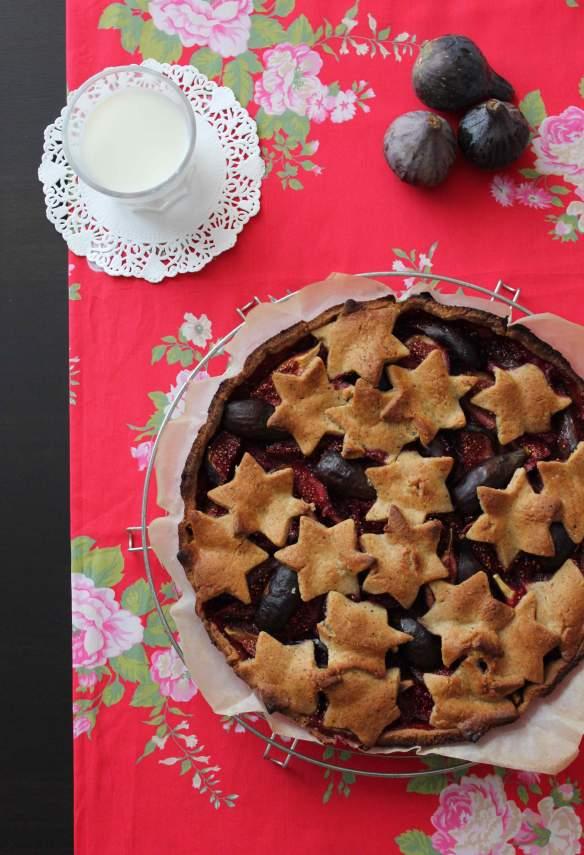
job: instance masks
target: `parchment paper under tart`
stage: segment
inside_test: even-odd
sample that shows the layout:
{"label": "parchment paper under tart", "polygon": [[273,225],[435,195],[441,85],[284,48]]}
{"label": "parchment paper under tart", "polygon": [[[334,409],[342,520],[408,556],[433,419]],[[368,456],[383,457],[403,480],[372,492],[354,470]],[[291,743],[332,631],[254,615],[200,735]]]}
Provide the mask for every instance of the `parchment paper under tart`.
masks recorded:
{"label": "parchment paper under tart", "polygon": [[[237,715],[247,712],[263,713],[276,734],[316,742],[311,733],[280,713],[268,714],[264,705],[251,688],[236,675],[223,655],[212,643],[202,622],[194,612],[195,595],[176,556],[178,545],[178,524],[184,515],[180,491],[181,475],[195,436],[207,419],[209,406],[222,381],[239,373],[247,356],[265,341],[284,330],[311,319],[350,298],[359,301],[375,299],[394,292],[379,281],[333,273],[330,278],[306,287],[282,304],[261,304],[247,316],[246,324],[226,347],[231,356],[230,366],[222,377],[190,383],[185,393],[185,408],[182,417],[169,421],[162,435],[156,459],[157,503],[167,514],[152,521],[149,527],[150,541],[157,556],[172,578],[180,594],[178,602],[172,607],[187,665],[202,694],[215,712],[222,715]],[[544,704],[536,704],[514,723],[487,733],[478,744],[465,743],[441,745],[439,751],[445,756],[556,775],[575,758],[584,728],[584,669],[578,668],[567,677]],[[522,325],[553,346],[569,360],[577,373],[584,375],[584,328],[549,313],[521,319]],[[445,305],[468,306],[505,317],[507,307],[481,298],[439,293],[434,288],[432,295],[436,301]],[[422,282],[402,296],[430,291],[426,283]],[[372,752],[386,754],[401,750],[375,747]],[[434,753],[435,748],[418,749],[419,754]],[[537,695],[540,687],[534,684],[528,691]]]}

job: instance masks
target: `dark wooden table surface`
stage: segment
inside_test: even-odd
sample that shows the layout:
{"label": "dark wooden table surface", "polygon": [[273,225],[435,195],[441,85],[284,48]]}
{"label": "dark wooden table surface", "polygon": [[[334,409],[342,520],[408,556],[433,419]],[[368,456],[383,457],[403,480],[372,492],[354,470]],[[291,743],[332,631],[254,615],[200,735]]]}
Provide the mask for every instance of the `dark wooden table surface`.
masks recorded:
{"label": "dark wooden table surface", "polygon": [[0,853],[71,853],[72,823],[68,474],[68,376],[66,248],[45,218],[41,187],[36,176],[41,154],[43,129],[61,109],[65,91],[65,45],[64,0],[5,0],[1,4],[0,52],[2,57],[0,183],[1,382],[0,420],[2,463],[0,480],[2,609],[1,696]]}

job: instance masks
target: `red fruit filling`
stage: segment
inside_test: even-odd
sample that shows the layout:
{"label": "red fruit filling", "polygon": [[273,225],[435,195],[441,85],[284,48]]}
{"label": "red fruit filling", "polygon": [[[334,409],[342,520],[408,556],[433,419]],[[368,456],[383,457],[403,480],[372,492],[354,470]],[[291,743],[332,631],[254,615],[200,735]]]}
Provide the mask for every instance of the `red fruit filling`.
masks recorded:
{"label": "red fruit filling", "polygon": [[493,443],[490,437],[485,433],[478,431],[461,430],[454,433],[454,453],[465,471],[472,469],[479,465],[494,455]]}
{"label": "red fruit filling", "polygon": [[238,437],[226,431],[222,431],[213,439],[209,446],[207,454],[207,460],[210,478],[218,484],[224,484],[231,478],[234,472],[236,462],[240,454],[242,444],[242,440]]}

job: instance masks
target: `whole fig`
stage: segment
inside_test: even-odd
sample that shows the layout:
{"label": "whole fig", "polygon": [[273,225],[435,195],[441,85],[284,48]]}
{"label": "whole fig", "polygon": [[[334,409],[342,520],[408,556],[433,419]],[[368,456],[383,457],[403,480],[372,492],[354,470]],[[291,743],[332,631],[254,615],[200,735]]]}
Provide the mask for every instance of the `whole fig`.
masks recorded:
{"label": "whole fig", "polygon": [[454,134],[446,120],[430,112],[420,110],[409,112],[397,117],[388,128],[384,137],[384,152],[388,165],[400,179],[410,184],[431,187],[444,181],[456,157],[456,142]]}
{"label": "whole fig", "polygon": [[431,108],[446,111],[461,111],[489,98],[497,98],[507,101],[514,97],[513,87],[492,69],[483,53],[471,39],[460,35],[445,35],[426,42],[422,47],[413,68],[412,76],[414,88],[421,101]]}
{"label": "whole fig", "polygon": [[530,132],[529,124],[519,109],[510,103],[493,99],[475,107],[465,114],[459,125],[458,136],[459,145],[466,158],[479,167],[486,169],[500,169],[510,164],[522,154],[529,142]]}

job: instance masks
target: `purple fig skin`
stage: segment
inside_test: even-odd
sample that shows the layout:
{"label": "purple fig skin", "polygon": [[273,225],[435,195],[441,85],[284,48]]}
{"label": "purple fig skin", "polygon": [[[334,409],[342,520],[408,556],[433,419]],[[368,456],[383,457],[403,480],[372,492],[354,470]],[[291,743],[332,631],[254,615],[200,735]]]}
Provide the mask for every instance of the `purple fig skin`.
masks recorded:
{"label": "purple fig skin", "polygon": [[490,100],[471,109],[460,122],[458,133],[458,142],[465,157],[475,165],[484,169],[500,169],[506,167],[519,158],[529,143],[530,135],[530,127],[522,113],[515,105],[495,99]]}
{"label": "purple fig skin", "polygon": [[515,96],[513,88],[507,81],[492,69],[483,53],[472,40],[464,36],[451,34],[438,37],[422,45],[419,55],[413,67],[412,78],[415,91],[419,99],[430,108],[445,111],[459,112],[490,98],[495,98],[505,101],[511,101]]}
{"label": "purple fig skin", "polygon": [[451,326],[434,319],[416,321],[415,327],[421,332],[444,346],[460,365],[467,369],[481,369],[483,359],[475,343]]}
{"label": "purple fig skin", "polygon": [[259,629],[271,632],[282,630],[291,616],[301,602],[298,584],[298,573],[283,564],[276,563],[275,571],[271,577],[256,611],[255,622]]}
{"label": "purple fig skin", "polygon": [[457,565],[456,580],[459,584],[466,581],[478,572],[484,569],[479,561],[474,556],[468,543],[463,542],[459,544],[456,561]]}
{"label": "purple fig skin", "polygon": [[442,666],[441,647],[441,642],[439,637],[431,633],[421,624],[413,618],[404,616],[400,618],[400,630],[412,636],[412,640],[406,643],[400,647],[400,653],[411,666],[422,671],[432,671]]}
{"label": "purple fig skin", "polygon": [[223,416],[222,427],[231,433],[250,440],[275,441],[281,440],[286,437],[286,433],[277,429],[267,427],[267,422],[274,411],[274,407],[262,400],[253,398],[245,400],[231,401],[226,404]]}
{"label": "purple fig skin", "polygon": [[436,186],[445,180],[456,156],[456,141],[453,131],[445,119],[427,111],[420,110],[406,113],[397,117],[387,129],[384,139],[384,153],[388,164],[394,173],[402,180],[410,184],[427,187]]}
{"label": "purple fig skin", "polygon": [[362,468],[359,464],[345,459],[335,451],[330,450],[324,453],[315,469],[315,473],[325,484],[329,488],[344,496],[373,501],[376,496],[375,491],[368,481]]}
{"label": "purple fig skin", "polygon": [[502,454],[491,458],[468,472],[464,476],[454,487],[451,491],[452,500],[455,508],[464,514],[479,512],[480,508],[477,492],[478,486],[487,486],[499,489],[504,488],[509,482],[515,470],[523,464],[527,456],[524,451],[520,450]]}
{"label": "purple fig skin", "polygon": [[554,545],[554,556],[545,557],[537,556],[541,573],[547,573],[554,572],[562,566],[568,558],[572,557],[577,545],[571,540],[562,524],[558,522],[553,522],[550,527],[550,531]]}
{"label": "purple fig skin", "polygon": [[568,458],[576,448],[579,442],[576,427],[573,416],[569,410],[565,410],[561,415],[560,420],[560,425],[558,437],[558,446],[560,458],[564,460]]}

